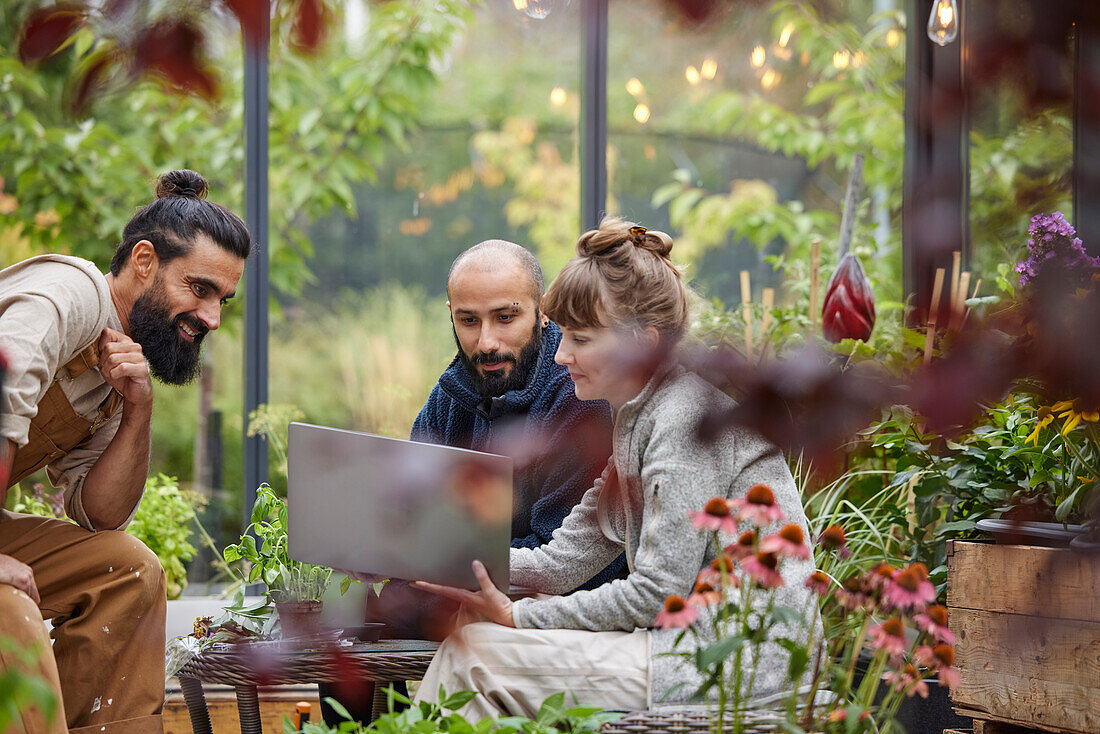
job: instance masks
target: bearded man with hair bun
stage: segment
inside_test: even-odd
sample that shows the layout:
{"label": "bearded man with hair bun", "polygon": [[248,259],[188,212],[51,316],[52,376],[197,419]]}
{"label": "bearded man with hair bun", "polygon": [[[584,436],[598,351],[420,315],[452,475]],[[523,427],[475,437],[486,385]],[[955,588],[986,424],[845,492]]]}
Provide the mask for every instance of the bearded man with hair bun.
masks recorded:
{"label": "bearded man with hair bun", "polygon": [[[222,307],[235,293],[253,242],[242,220],[224,207],[205,200],[207,181],[195,171],[179,170],[158,178],[155,199],[130,218],[106,275],[85,259],[60,255],[41,255],[0,270],[0,348],[8,362],[0,405],[0,502],[10,487],[44,467],[50,482],[63,490],[65,511],[74,522],[2,511],[0,515],[0,637],[29,645],[36,659],[29,667],[9,651],[0,651],[0,668],[28,667],[51,685],[61,706],[49,721],[34,707],[20,711],[16,732],[39,733],[160,734],[164,693],[165,579],[157,557],[137,539],[122,532],[138,509],[148,472],[153,395],[151,376],[169,384],[184,384],[198,375],[201,344],[206,334],[219,327]],[[42,619],[53,621],[53,649]]]}

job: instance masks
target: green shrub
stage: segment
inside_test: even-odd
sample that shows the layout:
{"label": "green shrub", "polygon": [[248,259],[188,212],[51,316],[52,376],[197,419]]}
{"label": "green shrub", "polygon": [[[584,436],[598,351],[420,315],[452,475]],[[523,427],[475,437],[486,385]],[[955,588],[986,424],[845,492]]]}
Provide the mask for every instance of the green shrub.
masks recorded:
{"label": "green shrub", "polygon": [[159,473],[147,479],[145,493],[135,517],[126,531],[140,540],[156,554],[166,574],[168,599],[177,599],[187,584],[185,563],[194,557],[196,549],[191,543],[192,523],[196,518],[196,512],[206,504],[206,499],[194,491],[180,488],[176,478]]}

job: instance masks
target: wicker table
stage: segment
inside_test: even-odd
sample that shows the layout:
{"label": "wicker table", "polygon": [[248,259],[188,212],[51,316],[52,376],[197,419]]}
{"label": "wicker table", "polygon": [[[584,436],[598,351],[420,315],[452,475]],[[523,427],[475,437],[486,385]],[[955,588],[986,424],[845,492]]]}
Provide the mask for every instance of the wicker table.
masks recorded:
{"label": "wicker table", "polygon": [[[421,679],[439,643],[419,640],[387,640],[382,642],[347,645],[329,645],[322,649],[304,649],[279,642],[264,642],[213,646],[193,658],[177,674],[191,720],[194,734],[213,734],[202,685],[205,681],[235,687],[242,734],[262,734],[257,687],[261,685],[278,685],[314,682],[335,682],[342,679],[358,679],[384,683]],[[385,703],[384,686],[378,685],[375,694],[375,715],[379,712],[378,706]]]}

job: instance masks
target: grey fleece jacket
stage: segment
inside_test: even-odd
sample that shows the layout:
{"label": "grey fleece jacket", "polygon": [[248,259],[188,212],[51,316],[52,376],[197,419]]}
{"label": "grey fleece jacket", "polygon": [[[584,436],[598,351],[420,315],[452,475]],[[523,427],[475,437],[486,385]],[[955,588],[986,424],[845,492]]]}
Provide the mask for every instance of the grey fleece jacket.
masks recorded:
{"label": "grey fleece jacket", "polygon": [[[696,426],[707,411],[733,404],[730,398],[707,382],[675,365],[666,365],[614,417],[613,456],[602,477],[588,490],[546,546],[510,550],[510,583],[548,594],[562,594],[574,588],[625,550],[630,570],[629,577],[565,596],[521,599],[512,606],[517,627],[546,629],[625,630],[651,628],[668,594],[689,595],[698,574],[716,556],[710,534],[693,528],[688,512],[700,511],[711,497],[741,498],[757,482],[770,486],[789,521],[799,523],[808,537],[806,519],[793,479],[781,452],[758,435],[743,429],[731,429],[709,444],[696,437]],[[679,630],[651,630],[650,695],[652,703],[687,701],[700,682],[692,664],[668,653]],[[785,559],[779,568],[786,584],[777,590],[776,604],[817,612],[804,581],[814,569],[812,562]],[[782,688],[787,655],[778,645],[764,644],[753,690],[744,692],[755,697],[768,696]],[[613,465],[618,470],[620,491],[602,496]],[[776,628],[781,635],[804,640],[808,631],[801,627]],[[690,634],[678,649],[694,649]]]}

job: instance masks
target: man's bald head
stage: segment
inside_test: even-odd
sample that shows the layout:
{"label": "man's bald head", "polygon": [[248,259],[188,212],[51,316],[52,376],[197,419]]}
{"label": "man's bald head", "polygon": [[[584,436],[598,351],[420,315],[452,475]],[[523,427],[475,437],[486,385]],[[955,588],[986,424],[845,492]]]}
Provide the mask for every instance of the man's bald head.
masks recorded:
{"label": "man's bald head", "polygon": [[452,282],[457,272],[468,268],[481,272],[503,271],[518,267],[528,279],[532,298],[537,307],[545,290],[543,274],[540,265],[532,253],[518,244],[498,239],[490,239],[477,244],[464,251],[453,262],[449,271],[447,281],[447,291],[450,298]]}

